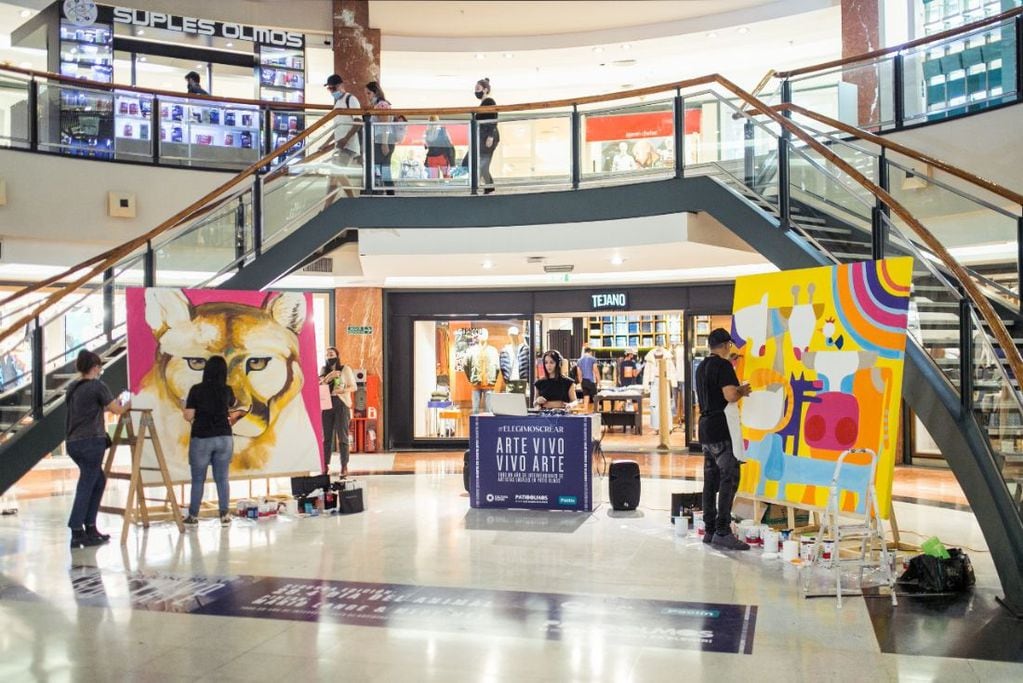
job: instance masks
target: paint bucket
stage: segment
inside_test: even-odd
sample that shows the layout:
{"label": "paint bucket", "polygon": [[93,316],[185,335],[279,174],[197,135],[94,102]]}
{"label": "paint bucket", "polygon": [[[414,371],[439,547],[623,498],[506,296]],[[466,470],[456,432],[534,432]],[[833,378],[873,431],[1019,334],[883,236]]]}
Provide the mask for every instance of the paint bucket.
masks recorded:
{"label": "paint bucket", "polygon": [[799,542],[792,540],[787,540],[783,542],[782,555],[782,560],[788,562],[792,562],[799,558],[800,546]]}
{"label": "paint bucket", "polygon": [[807,564],[813,561],[813,551],[816,540],[814,536],[804,536],[800,538],[800,551],[799,549],[800,559]]}
{"label": "paint bucket", "polygon": [[705,526],[703,518],[703,511],[693,511],[693,526],[695,534],[699,537],[703,537],[705,534]]}
{"label": "paint bucket", "polygon": [[821,556],[822,564],[826,567],[831,567],[832,565],[834,551],[835,545],[834,541],[823,541]]}
{"label": "paint bucket", "polygon": [[285,506],[285,510],[286,514],[294,516],[298,514],[298,500],[293,498],[286,501]]}
{"label": "paint bucket", "polygon": [[780,537],[780,533],[769,528],[760,535],[763,543],[763,550],[765,554],[777,554],[779,551]]}
{"label": "paint bucket", "polygon": [[761,531],[760,526],[756,524],[753,520],[743,520],[741,527],[743,534],[742,539],[751,546],[759,546],[761,543]]}

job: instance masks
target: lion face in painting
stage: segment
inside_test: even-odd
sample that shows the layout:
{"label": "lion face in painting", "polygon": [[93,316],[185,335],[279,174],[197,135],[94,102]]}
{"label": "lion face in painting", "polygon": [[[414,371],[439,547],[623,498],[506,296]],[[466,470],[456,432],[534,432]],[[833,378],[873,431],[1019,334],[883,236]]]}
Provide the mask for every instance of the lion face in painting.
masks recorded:
{"label": "lion face in painting", "polygon": [[146,319],[158,344],[155,362],[146,382],[167,403],[181,407],[192,386],[201,381],[206,359],[215,355],[224,356],[228,366],[228,382],[239,405],[249,407],[249,413],[232,428],[236,439],[234,469],[259,468],[264,465],[277,438],[274,427],[280,421],[281,413],[296,402],[300,405],[303,377],[299,362],[298,335],[306,318],[306,302],[303,294],[285,293],[270,296],[262,307],[230,302],[213,302],[192,306],[179,290],[146,290]]}

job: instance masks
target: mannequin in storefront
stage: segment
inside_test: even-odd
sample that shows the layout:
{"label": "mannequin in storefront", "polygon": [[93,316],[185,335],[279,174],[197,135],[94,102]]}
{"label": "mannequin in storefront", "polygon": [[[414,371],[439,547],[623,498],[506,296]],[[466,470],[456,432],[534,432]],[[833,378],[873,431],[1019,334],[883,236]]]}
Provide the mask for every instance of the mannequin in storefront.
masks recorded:
{"label": "mannequin in storefront", "polygon": [[501,370],[500,359],[497,349],[488,343],[489,333],[486,329],[479,329],[476,345],[469,349],[463,370],[472,388],[472,414],[478,414],[482,404],[486,412],[491,412],[491,397]]}
{"label": "mannequin in storefront", "polygon": [[[671,389],[675,387],[677,373],[672,353],[662,344],[655,347],[648,352],[644,358],[644,369],[643,378],[650,395],[650,406],[651,426],[655,433],[659,433],[660,427],[659,398],[661,394],[660,389],[660,381],[668,382],[669,391],[668,395],[671,396]],[[656,360],[663,355],[665,362],[665,371],[663,378],[658,373],[659,364]],[[672,408],[669,403],[669,414]],[[669,423],[666,429],[672,428]]]}
{"label": "mannequin in storefront", "polygon": [[511,391],[525,390],[525,383],[528,378],[529,356],[529,347],[522,339],[521,333],[518,327],[513,326],[508,329],[509,341],[500,351],[500,366],[502,376]]}

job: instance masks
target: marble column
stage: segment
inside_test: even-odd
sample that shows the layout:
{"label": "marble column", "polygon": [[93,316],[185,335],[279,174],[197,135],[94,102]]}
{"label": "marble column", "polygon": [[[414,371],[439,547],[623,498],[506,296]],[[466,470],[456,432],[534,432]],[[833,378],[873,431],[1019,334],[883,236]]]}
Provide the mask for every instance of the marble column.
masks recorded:
{"label": "marble column", "polygon": [[365,105],[364,87],[367,82],[380,79],[380,31],[369,27],[369,0],[332,0],[332,13],[334,68],[335,72],[342,76],[347,89],[351,92]]}
{"label": "marble column", "polygon": [[[842,57],[845,58],[876,50],[882,47],[880,29],[880,0],[841,0]],[[881,117],[879,91],[879,79],[877,69],[873,67],[862,66],[854,69],[848,68],[841,79],[856,86],[858,91],[857,108],[859,125],[869,127]]]}
{"label": "marble column", "polygon": [[[383,290],[379,288],[341,288],[335,290],[335,340],[341,362],[355,369],[364,369],[367,374],[367,407],[374,407],[377,412],[376,432],[379,449],[384,441],[386,430],[385,412],[382,399],[383,377]],[[364,433],[361,437],[357,424],[353,429],[357,446],[367,438]],[[364,425],[368,435],[370,423]]]}

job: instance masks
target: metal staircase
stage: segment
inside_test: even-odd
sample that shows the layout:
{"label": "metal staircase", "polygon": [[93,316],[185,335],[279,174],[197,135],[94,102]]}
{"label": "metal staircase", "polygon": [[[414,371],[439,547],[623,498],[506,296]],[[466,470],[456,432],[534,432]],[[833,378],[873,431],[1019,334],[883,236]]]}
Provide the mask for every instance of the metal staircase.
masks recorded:
{"label": "metal staircase", "polygon": [[[214,286],[263,289],[300,266],[348,230],[363,227],[477,227],[591,221],[705,210],[782,269],[908,254],[915,260],[905,397],[941,447],[973,507],[992,552],[1010,606],[1023,612],[1023,525],[1020,418],[1023,408],[1018,381],[1020,320],[1017,277],[1008,288],[962,268],[939,241],[885,187],[883,155],[835,154],[837,138],[786,118],[721,77],[711,76],[663,87],[677,122],[691,103],[716,105],[738,129],[721,133],[744,144],[721,146],[714,161],[687,164],[677,153],[674,168],[662,174],[613,175],[582,182],[580,151],[574,144],[570,182],[544,180],[484,199],[471,196],[479,186],[474,167],[465,183],[391,197],[363,196],[376,188],[366,167],[341,166],[333,158],[332,114],[234,179],[146,234],[0,301],[5,326],[0,332],[0,343],[18,347],[33,360],[28,384],[4,396],[0,442],[0,490],[6,489],[62,438],[62,388],[70,377],[69,362],[79,348],[99,348],[109,356],[107,380],[123,382],[124,310],[116,304],[128,286]],[[44,353],[46,339],[62,333],[75,304],[90,296],[103,297],[105,317],[99,333],[51,358]],[[604,111],[566,102],[543,104],[543,112],[565,107],[577,140],[582,118]],[[479,150],[474,113],[469,119],[448,124],[469,126],[470,158]],[[363,133],[371,141],[388,124],[370,124]],[[431,112],[408,111],[406,116],[426,118]],[[676,126],[676,149],[682,150],[682,133]],[[636,93],[657,94],[654,87]]]}

